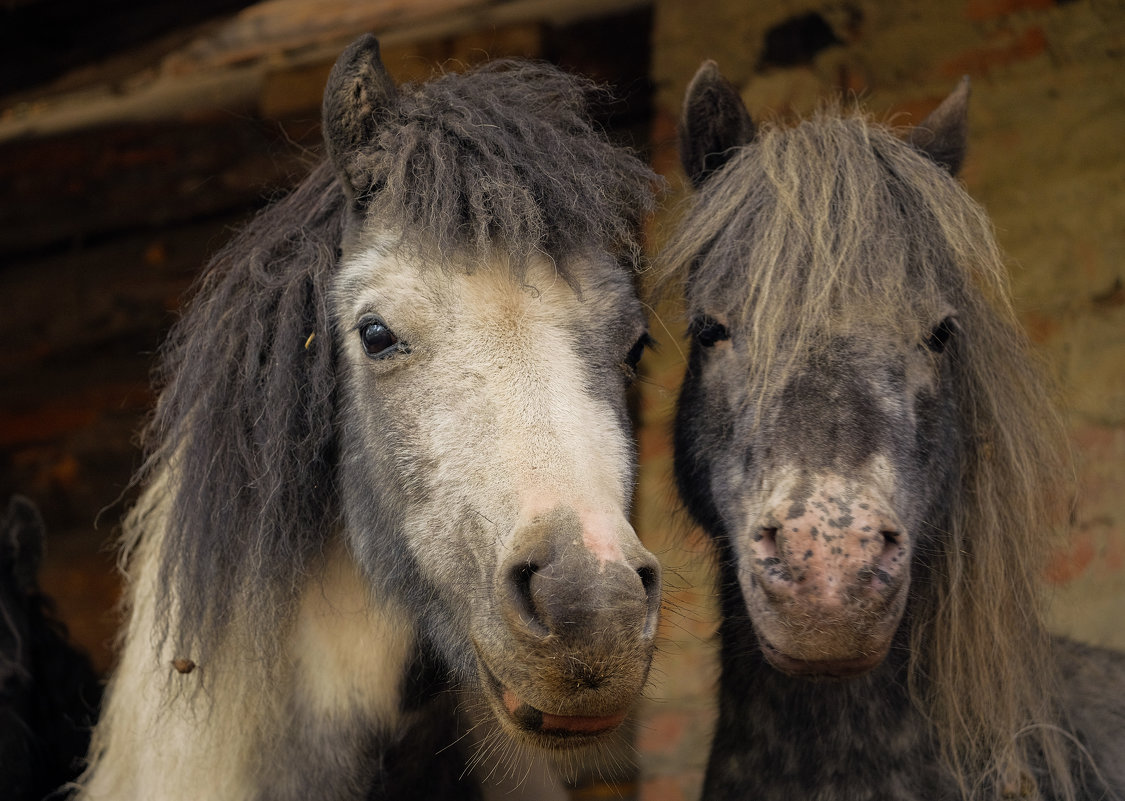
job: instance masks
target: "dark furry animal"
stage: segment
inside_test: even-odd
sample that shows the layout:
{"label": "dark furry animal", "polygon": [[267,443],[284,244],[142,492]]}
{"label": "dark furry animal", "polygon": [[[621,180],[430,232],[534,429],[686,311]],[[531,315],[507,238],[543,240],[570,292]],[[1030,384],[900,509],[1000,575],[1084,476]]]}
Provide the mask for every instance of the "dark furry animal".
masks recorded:
{"label": "dark furry animal", "polygon": [[1005,269],[986,216],[953,177],[964,154],[967,80],[905,141],[859,115],[826,110],[794,127],[755,126],[736,92],[709,62],[697,73],[685,102],[680,155],[698,195],[662,258],[685,288],[693,342],[676,418],[675,467],[680,493],[717,548],[722,593],[720,714],[705,780],[704,799],[795,799],[1121,798],[1125,791],[1125,659],[1120,655],[1050,638],[1043,623],[1040,573],[1046,550],[1065,519],[1065,437],[1009,300]]}
{"label": "dark furry animal", "polygon": [[652,206],[655,175],[632,154],[612,145],[587,116],[591,85],[543,64],[504,62],[397,88],[383,67],[374,37],[363,37],[341,55],[326,87],[323,114],[328,157],[294,192],[257,217],[213,262],[164,352],[160,398],[148,433],[142,495],[125,524],[130,611],[124,646],[79,795],[83,799],[477,798],[477,775],[520,778],[551,754],[568,754],[611,737],[646,681],[660,600],[660,569],[627,522],[635,459],[624,395],[648,335],[634,285],[640,219]]}
{"label": "dark furry animal", "polygon": [[65,629],[55,616],[50,599],[42,593],[36,580],[44,548],[44,527],[36,507],[24,497],[12,496],[0,524],[0,792],[5,801],[39,801],[79,776],[101,695],[101,683],[88,658],[68,641]]}

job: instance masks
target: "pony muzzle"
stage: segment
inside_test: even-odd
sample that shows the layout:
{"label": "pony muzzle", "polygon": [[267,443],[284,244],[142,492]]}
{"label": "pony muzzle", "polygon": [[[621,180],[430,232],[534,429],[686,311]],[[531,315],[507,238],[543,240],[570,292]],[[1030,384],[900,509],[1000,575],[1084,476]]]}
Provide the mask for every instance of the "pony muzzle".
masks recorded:
{"label": "pony muzzle", "polygon": [[614,652],[626,643],[651,640],[655,635],[659,617],[662,584],[660,563],[642,545],[623,518],[611,548],[591,546],[592,540],[604,544],[606,536],[591,537],[578,514],[561,506],[514,532],[512,550],[499,567],[494,588],[500,613],[514,639],[534,647],[537,641],[549,637],[565,646],[578,645]]}
{"label": "pony muzzle", "polygon": [[599,737],[617,728],[644,687],[652,657],[661,601],[661,569],[655,557],[643,548],[623,518],[611,549],[590,547],[591,540],[606,542],[604,532],[592,538],[577,514],[566,508],[557,508],[514,531],[511,550],[498,567],[493,588],[495,604],[489,615],[479,622],[475,642],[485,684],[494,710],[503,723],[548,745]]}
{"label": "pony muzzle", "polygon": [[798,503],[788,498],[769,507],[749,537],[742,572],[743,593],[765,658],[778,669],[793,675],[840,677],[857,675],[878,666],[885,657],[904,610],[910,578],[911,540],[894,515],[866,493],[843,492],[833,486],[830,491],[823,486]]}

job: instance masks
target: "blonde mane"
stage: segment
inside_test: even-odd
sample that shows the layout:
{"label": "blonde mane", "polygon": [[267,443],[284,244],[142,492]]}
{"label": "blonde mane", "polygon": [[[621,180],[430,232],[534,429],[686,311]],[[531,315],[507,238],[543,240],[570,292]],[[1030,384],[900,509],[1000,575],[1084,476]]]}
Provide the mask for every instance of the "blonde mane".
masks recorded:
{"label": "blonde mane", "polygon": [[1070,474],[1064,428],[1049,399],[1044,378],[1011,304],[1007,269],[985,213],[956,180],[888,128],[857,114],[828,107],[792,129],[768,124],[711,179],[693,201],[662,254],[661,289],[683,286],[689,310],[720,315],[752,353],[751,403],[768,403],[768,393],[784,385],[797,360],[840,332],[862,325],[892,326],[908,341],[920,341],[938,320],[952,311],[960,328],[954,382],[962,431],[960,480],[948,502],[948,531],[939,533],[925,573],[918,577],[908,618],[911,646],[908,684],[914,703],[932,724],[941,755],[969,799],[1039,785],[1043,793],[1072,798],[1075,792],[1067,767],[1066,721],[1055,702],[1057,678],[1045,623],[1041,577],[1042,564],[1066,517]]}

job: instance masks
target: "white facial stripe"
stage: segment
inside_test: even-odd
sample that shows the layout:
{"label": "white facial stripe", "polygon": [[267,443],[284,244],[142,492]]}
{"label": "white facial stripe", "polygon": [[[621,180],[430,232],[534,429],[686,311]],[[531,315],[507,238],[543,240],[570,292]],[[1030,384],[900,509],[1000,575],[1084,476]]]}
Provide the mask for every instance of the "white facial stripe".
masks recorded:
{"label": "white facial stripe", "polygon": [[602,563],[626,561],[620,540],[623,522],[627,531],[631,531],[620,512],[616,517],[602,512],[588,512],[580,514],[583,532],[583,543]]}
{"label": "white facial stripe", "polygon": [[510,486],[517,487],[522,506],[539,510],[561,505],[588,511],[584,515],[594,526],[584,535],[600,558],[617,558],[621,547],[612,539],[616,528],[605,523],[614,512],[619,519],[625,504],[623,475],[628,472],[628,447],[613,410],[585,388],[590,378],[576,351],[573,325],[588,315],[568,284],[537,269],[526,281],[538,290],[536,294],[495,274],[474,276],[465,283],[465,311],[479,322],[484,340],[481,357],[487,360],[495,378],[489,385],[491,406],[495,414],[500,469],[507,471]]}
{"label": "white facial stripe", "polygon": [[[407,257],[375,246],[343,263],[334,294],[343,358],[351,361],[355,376],[376,375],[377,391],[397,404],[408,404],[415,415],[419,446],[430,451],[432,471],[424,480],[446,509],[477,508],[492,526],[490,543],[504,553],[517,523],[560,505],[574,509],[583,522],[585,544],[602,560],[622,558],[621,536],[635,537],[625,518],[631,471],[631,448],[618,413],[589,383],[603,379],[591,372],[581,352],[588,331],[590,349],[611,346],[626,350],[627,344],[599,341],[623,313],[612,291],[582,291],[581,298],[545,259],[530,266],[522,286],[510,279],[506,265],[477,265],[473,272],[393,263]],[[365,314],[376,312],[399,337],[411,345],[411,355],[392,364],[371,362],[353,340],[357,321]]]}

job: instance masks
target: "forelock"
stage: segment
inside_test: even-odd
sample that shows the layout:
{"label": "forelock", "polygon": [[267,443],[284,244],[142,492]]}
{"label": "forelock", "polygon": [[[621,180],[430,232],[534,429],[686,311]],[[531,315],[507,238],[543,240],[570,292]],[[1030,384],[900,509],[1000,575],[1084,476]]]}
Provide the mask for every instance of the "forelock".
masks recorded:
{"label": "forelock", "polygon": [[631,152],[614,145],[589,117],[589,101],[601,92],[594,84],[545,64],[500,60],[463,74],[447,74],[422,85],[402,85],[394,108],[369,149],[347,156],[349,175],[355,176],[357,201],[369,218],[398,230],[439,255],[468,249],[482,256],[503,246],[518,268],[531,253],[542,252],[562,265],[568,253],[594,246],[608,249],[632,267],[639,258],[639,222],[653,207],[658,177]]}

